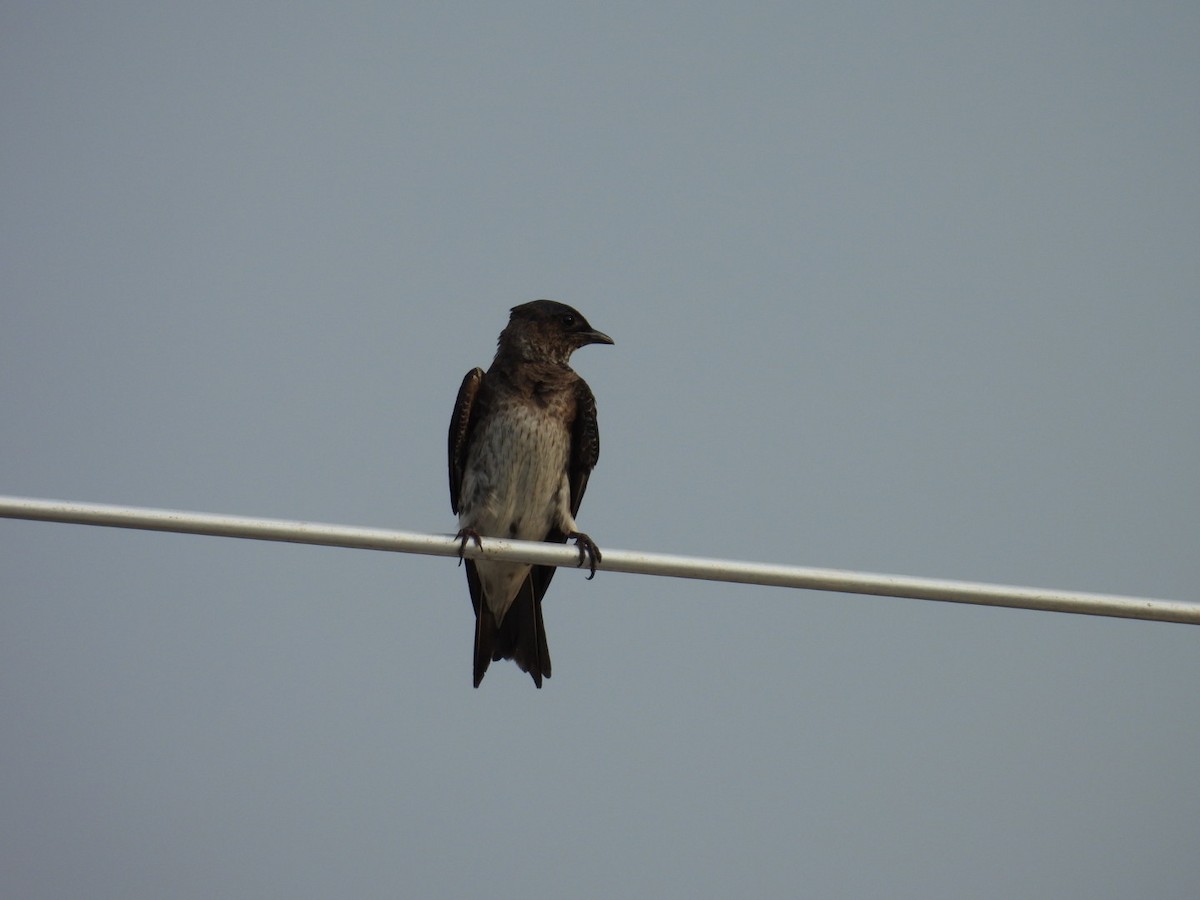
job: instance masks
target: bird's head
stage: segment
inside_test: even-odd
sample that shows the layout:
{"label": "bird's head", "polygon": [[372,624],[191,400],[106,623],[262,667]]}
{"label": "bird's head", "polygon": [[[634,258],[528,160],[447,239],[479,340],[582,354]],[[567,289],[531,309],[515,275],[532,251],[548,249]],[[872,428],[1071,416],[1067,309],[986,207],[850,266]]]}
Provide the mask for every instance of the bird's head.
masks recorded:
{"label": "bird's head", "polygon": [[526,361],[549,362],[567,365],[572,351],[589,344],[614,344],[610,337],[594,329],[580,312],[565,304],[545,299],[529,302],[512,308],[509,323],[499,337],[499,349],[501,353],[511,353]]}

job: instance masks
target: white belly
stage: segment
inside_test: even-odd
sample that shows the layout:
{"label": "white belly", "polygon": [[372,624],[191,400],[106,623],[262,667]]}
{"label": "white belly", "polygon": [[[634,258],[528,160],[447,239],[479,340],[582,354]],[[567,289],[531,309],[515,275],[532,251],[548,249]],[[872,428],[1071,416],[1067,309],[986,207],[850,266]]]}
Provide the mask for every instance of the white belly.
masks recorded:
{"label": "white belly", "polygon": [[[484,420],[478,433],[473,436],[471,451],[465,466],[459,520],[460,528],[471,528],[482,536],[541,541],[554,526],[566,532],[576,530],[569,506],[570,489],[566,473],[570,436],[561,420],[531,408],[526,415],[494,415]],[[487,604],[500,622],[531,568],[523,564],[476,561]]]}

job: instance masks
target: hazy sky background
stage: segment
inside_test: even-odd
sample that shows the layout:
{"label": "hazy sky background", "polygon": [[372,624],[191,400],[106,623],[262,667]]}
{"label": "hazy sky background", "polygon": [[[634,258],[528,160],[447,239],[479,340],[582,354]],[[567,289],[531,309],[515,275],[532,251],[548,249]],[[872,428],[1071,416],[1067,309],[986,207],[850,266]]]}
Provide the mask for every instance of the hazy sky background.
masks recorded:
{"label": "hazy sky background", "polygon": [[[574,356],[598,398],[603,450],[578,521],[601,546],[1196,600],[1200,573],[1200,7],[1194,3],[444,4],[42,3],[0,8],[0,493],[451,532],[444,435],[461,375],[489,362],[510,306],[542,296],[569,302],[617,341]],[[0,875],[7,897],[642,897],[1189,898],[1200,895],[1200,630],[1182,626],[629,576],[560,572],[545,605],[554,676],[541,692],[509,662],[471,689],[472,615],[464,576],[451,560],[27,522],[0,521]]]}

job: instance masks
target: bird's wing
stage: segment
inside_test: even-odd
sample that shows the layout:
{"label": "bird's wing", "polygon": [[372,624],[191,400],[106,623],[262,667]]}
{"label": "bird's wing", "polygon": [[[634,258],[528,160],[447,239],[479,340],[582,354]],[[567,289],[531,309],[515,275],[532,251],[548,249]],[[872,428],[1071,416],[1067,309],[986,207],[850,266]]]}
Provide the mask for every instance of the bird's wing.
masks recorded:
{"label": "bird's wing", "polygon": [[456,515],[459,511],[460,494],[472,427],[476,417],[473,413],[477,412],[475,401],[484,379],[484,371],[479,368],[474,368],[464,377],[457,396],[449,428],[448,443],[449,484],[452,510]]}
{"label": "bird's wing", "polygon": [[599,437],[595,398],[587,384],[580,378],[576,388],[576,414],[572,429],[571,447],[568,463],[568,476],[571,492],[571,501],[570,505],[572,516],[577,515],[591,472],[599,458]]}

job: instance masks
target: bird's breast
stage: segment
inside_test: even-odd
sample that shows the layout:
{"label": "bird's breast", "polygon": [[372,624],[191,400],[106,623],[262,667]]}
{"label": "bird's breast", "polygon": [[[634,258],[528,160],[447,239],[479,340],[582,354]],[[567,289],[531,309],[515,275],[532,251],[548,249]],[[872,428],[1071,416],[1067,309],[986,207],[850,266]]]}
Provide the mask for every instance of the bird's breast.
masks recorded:
{"label": "bird's breast", "polygon": [[471,527],[483,535],[540,541],[559,520],[564,503],[569,504],[566,474],[570,437],[566,422],[551,405],[514,403],[492,411],[479,425],[467,458],[463,481],[463,502],[460,512],[460,527]]}

